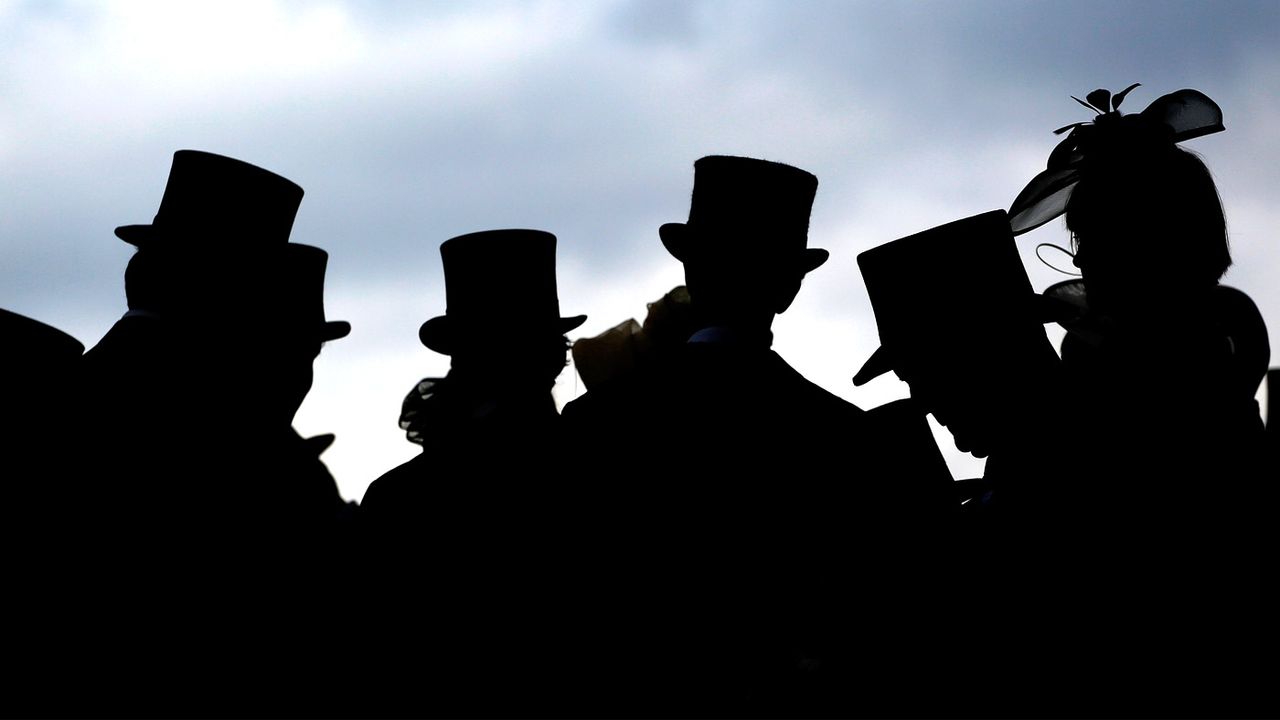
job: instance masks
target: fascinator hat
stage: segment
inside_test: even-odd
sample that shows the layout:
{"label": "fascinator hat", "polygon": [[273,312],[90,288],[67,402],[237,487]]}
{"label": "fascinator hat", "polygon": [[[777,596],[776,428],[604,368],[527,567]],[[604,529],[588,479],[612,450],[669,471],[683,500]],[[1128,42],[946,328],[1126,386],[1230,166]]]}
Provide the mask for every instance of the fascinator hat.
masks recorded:
{"label": "fascinator hat", "polygon": [[1073,189],[1080,179],[1082,171],[1091,163],[1112,155],[1111,151],[1119,147],[1166,146],[1224,130],[1222,111],[1213,100],[1195,89],[1184,89],[1159,97],[1139,114],[1121,115],[1119,107],[1129,92],[1140,85],[1136,83],[1113,95],[1106,89],[1093,90],[1084,100],[1073,97],[1078,103],[1098,113],[1094,120],[1070,124],[1053,132],[1067,135],[1051,152],[1045,170],[1034,177],[1017,196],[1009,210],[1010,226],[1015,236],[1037,228],[1064,213]]}

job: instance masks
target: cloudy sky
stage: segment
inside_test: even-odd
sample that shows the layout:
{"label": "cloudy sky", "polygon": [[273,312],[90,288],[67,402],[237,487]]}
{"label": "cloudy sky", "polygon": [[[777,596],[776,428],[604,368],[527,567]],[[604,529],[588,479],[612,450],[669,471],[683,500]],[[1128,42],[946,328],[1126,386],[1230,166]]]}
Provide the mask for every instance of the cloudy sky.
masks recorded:
{"label": "cloudy sky", "polygon": [[[121,274],[132,249],[111,234],[116,225],[151,221],[175,150],[192,147],[241,158],[289,177],[307,190],[292,238],[330,251],[327,314],[353,323],[352,335],[327,346],[317,364],[316,384],[296,423],[305,434],[336,432],[339,440],[325,456],[345,495],[355,499],[382,472],[416,454],[397,426],[400,401],[418,378],[444,374],[448,361],[417,343],[417,325],[445,308],[438,245],[458,233],[505,227],[545,228],[559,236],[560,301],[565,314],[589,313],[580,334],[593,335],[633,316],[683,278],[658,241],[658,224],[685,219],[694,159],[707,154],[739,154],[788,162],[820,177],[809,242],[833,253],[775,325],[777,350],[813,381],[866,408],[906,394],[892,375],[855,389],[848,380],[876,345],[876,330],[854,257],[873,245],[960,217],[1007,206],[1054,146],[1053,128],[1091,117],[1068,96],[1141,82],[1125,105],[1136,112],[1162,93],[1193,86],[1220,102],[1228,131],[1187,143],[1209,161],[1226,205],[1236,263],[1225,281],[1252,294],[1268,321],[1280,317],[1277,240],[1280,228],[1280,2],[883,2],[613,1],[429,3],[409,2],[0,2],[0,307],[36,317],[94,345],[125,309]],[[1067,240],[1059,221],[1020,238],[1037,289],[1063,278],[1034,260],[1034,244]],[[958,474],[981,472],[943,439]],[[581,390],[568,372],[557,392],[563,401]]]}

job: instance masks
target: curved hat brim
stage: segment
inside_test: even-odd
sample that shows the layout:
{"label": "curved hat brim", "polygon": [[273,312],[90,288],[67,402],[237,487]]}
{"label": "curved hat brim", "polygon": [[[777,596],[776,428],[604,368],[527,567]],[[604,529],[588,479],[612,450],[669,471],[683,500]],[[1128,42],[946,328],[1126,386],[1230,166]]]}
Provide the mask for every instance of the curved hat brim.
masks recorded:
{"label": "curved hat brim", "polygon": [[894,365],[891,356],[885,347],[881,346],[874,352],[852,379],[854,386],[861,386],[874,379],[894,369]]}
{"label": "curved hat brim", "polygon": [[667,223],[659,226],[659,236],[664,246],[671,255],[682,262],[686,260],[687,240],[691,231],[685,223]]}
{"label": "curved hat brim", "polygon": [[[696,232],[685,223],[667,223],[659,226],[659,234],[664,246],[671,255],[682,262],[686,262],[690,254],[691,247],[690,243]],[[829,253],[826,249],[814,248],[805,248],[799,257],[798,264],[802,273],[808,273],[823,265],[829,258]]]}
{"label": "curved hat brim", "polygon": [[155,235],[153,226],[148,224],[146,225],[126,225],[115,228],[114,233],[118,238],[135,246],[141,246],[151,239]]}
{"label": "curved hat brim", "polygon": [[801,259],[801,267],[804,273],[811,272],[827,262],[829,258],[829,253],[827,250],[818,248],[806,248]]}
{"label": "curved hat brim", "polygon": [[320,338],[322,342],[327,342],[345,337],[350,334],[351,327],[350,323],[343,321],[328,321],[322,324],[320,331]]}
{"label": "curved hat brim", "polygon": [[[457,349],[456,324],[449,316],[439,316],[428,319],[420,326],[419,333],[420,342],[427,348],[444,355],[451,355]],[[558,318],[555,331],[560,334],[564,334],[582,325],[587,320],[587,314]]]}

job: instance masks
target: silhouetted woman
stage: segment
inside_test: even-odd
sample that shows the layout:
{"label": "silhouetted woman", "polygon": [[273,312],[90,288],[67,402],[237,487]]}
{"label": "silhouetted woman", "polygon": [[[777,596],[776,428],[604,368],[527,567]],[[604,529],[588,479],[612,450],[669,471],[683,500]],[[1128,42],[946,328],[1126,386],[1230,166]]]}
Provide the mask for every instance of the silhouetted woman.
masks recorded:
{"label": "silhouetted woman", "polygon": [[1100,509],[1191,512],[1199,516],[1250,509],[1267,490],[1256,479],[1263,430],[1255,394],[1269,364],[1267,330],[1255,305],[1243,292],[1218,284],[1231,262],[1224,211],[1211,174],[1198,156],[1179,147],[1177,142],[1223,130],[1221,109],[1203,93],[1188,89],[1165,95],[1139,114],[1121,115],[1117,108],[1131,87],[1113,97],[1104,89],[1088,94],[1088,105],[1101,112],[1093,122],[1069,126],[1070,134],[1051,154],[1049,168],[1030,183],[1010,210],[1015,232],[1031,229],[1064,211],[1081,279],[1053,286],[1045,294],[1071,301],[1081,309],[1062,344],[1063,365],[1076,383],[1077,435],[1072,441],[1091,503]]}
{"label": "silhouetted woman", "polygon": [[1180,141],[1224,130],[1220,108],[1204,94],[1187,88],[1159,98],[1139,114],[1121,115],[1117,108],[1132,86],[1114,97],[1104,89],[1088,94],[1086,104],[1100,113],[1094,121],[1060,129],[1071,133],[1051,153],[1047,170],[1031,181],[1009,211],[1014,232],[1026,231],[1064,213],[1081,279],[1052,286],[1044,294],[1073,302],[1080,313],[1064,322],[1063,365],[1072,389],[1050,402],[1067,417],[1058,457],[1045,458],[1045,465],[1070,466],[1076,480],[1050,499],[1068,521],[1022,543],[1021,567],[1047,568],[1035,585],[1019,577],[1012,589],[1029,599],[1016,627],[1022,637],[1034,636],[1032,622],[1051,636],[1053,654],[1036,672],[1056,683],[1087,666],[1091,680],[1087,691],[1120,713],[1234,714],[1276,711],[1270,680],[1276,666],[1238,649],[1241,637],[1258,647],[1272,647],[1280,638],[1265,568],[1273,562],[1273,489],[1260,470],[1264,434],[1255,395],[1270,359],[1266,330],[1256,307],[1246,294],[1219,284],[1231,263],[1224,212],[1213,179],[1201,158],[1177,146]]}

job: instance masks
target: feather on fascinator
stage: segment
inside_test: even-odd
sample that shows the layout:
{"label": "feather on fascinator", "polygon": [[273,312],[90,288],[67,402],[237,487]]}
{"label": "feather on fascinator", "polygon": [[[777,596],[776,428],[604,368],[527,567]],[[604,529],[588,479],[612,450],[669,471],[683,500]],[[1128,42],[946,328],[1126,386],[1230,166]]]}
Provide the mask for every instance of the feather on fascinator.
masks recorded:
{"label": "feather on fascinator", "polygon": [[1098,114],[1093,121],[1074,123],[1058,129],[1054,133],[1067,135],[1050,153],[1046,170],[1035,176],[1018,195],[1009,209],[1010,223],[1015,236],[1027,232],[1063,214],[1072,190],[1080,178],[1081,170],[1091,156],[1112,147],[1132,142],[1155,142],[1172,144],[1225,130],[1221,108],[1212,100],[1195,89],[1184,89],[1159,97],[1139,114],[1121,115],[1119,107],[1129,92],[1141,84],[1136,83],[1113,95],[1106,89],[1093,90],[1084,100],[1071,96],[1074,100]]}

